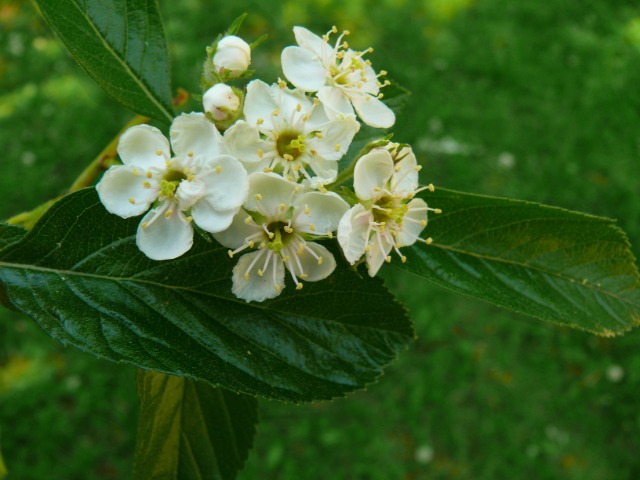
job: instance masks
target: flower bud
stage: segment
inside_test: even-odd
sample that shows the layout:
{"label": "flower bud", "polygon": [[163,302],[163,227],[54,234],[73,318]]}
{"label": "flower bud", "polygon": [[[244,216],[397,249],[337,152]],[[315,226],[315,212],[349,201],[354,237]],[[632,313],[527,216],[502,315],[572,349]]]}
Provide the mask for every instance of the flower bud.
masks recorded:
{"label": "flower bud", "polygon": [[225,120],[239,109],[240,105],[240,100],[231,87],[225,84],[218,83],[206,91],[203,97],[204,110],[212,115],[213,119],[219,121]]}
{"label": "flower bud", "polygon": [[251,50],[249,45],[243,40],[236,36],[231,35],[223,38],[218,42],[216,51],[213,57],[213,63],[218,73],[222,74],[226,72],[231,78],[237,77],[246,71],[251,61]]}

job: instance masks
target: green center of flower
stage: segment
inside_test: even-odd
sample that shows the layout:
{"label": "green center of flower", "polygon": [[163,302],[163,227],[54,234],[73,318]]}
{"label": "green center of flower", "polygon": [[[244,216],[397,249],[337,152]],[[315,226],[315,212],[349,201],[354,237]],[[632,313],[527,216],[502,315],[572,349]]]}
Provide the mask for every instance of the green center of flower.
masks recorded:
{"label": "green center of flower", "polygon": [[403,218],[409,207],[398,199],[397,199],[389,195],[384,195],[374,203],[375,205],[372,210],[374,221],[378,223],[389,223],[394,222],[399,226],[402,222]]}
{"label": "green center of flower", "polygon": [[285,246],[293,235],[293,229],[286,224],[282,222],[273,222],[267,226],[267,230],[274,236],[269,235],[271,240],[267,243],[267,247],[275,253],[279,253]]}
{"label": "green center of flower", "polygon": [[160,183],[160,194],[168,198],[173,198],[175,192],[181,181],[187,179],[187,176],[180,170],[171,169],[166,171],[163,179]]}
{"label": "green center of flower", "polygon": [[279,155],[287,161],[294,161],[304,153],[306,149],[305,140],[306,140],[304,136],[293,132],[285,132],[280,134],[276,142],[276,147]]}

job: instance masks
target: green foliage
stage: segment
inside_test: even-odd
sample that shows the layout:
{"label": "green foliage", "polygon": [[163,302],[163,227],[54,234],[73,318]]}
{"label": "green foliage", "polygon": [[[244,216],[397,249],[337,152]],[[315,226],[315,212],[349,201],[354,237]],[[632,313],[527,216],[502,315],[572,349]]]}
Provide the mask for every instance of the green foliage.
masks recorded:
{"label": "green foliage", "polygon": [[230,290],[231,271],[234,263],[221,246],[197,238],[193,250],[178,259],[159,263],[148,259],[136,247],[134,238],[139,219],[124,220],[106,212],[93,188],[66,197],[55,205],[23,240],[0,252],[0,277],[13,304],[38,322],[42,328],[55,338],[110,360],[128,362],[141,367],[202,380],[240,392],[293,401],[307,401],[341,396],[374,380],[382,370],[413,337],[413,330],[404,310],[383,287],[379,279],[363,279],[350,269],[343,268],[325,281],[307,285],[303,291],[286,292],[270,302],[248,304],[235,298]]}
{"label": "green foliage", "polygon": [[157,2],[144,0],[109,1],[90,0],[82,2],[75,0],[64,2],[52,0],[35,0],[44,18],[64,43],[75,59],[109,95],[136,113],[164,121],[172,121],[173,115],[171,100],[169,58]]}
{"label": "green foliage", "polygon": [[150,478],[175,478],[183,480],[232,480],[243,466],[253,443],[258,417],[256,398],[237,394],[188,379],[171,376],[151,371],[139,371],[137,384],[141,403],[141,408],[133,478],[137,480],[146,480]]}
{"label": "green foliage", "polygon": [[0,479],[5,478],[8,473],[3,459],[1,449],[0,451]]}
{"label": "green foliage", "polygon": [[26,230],[21,227],[13,225],[9,225],[0,223],[0,250],[16,242],[26,234]]}
{"label": "green foliage", "polygon": [[623,333],[640,323],[640,280],[626,235],[610,220],[528,202],[467,194],[439,189],[435,193],[425,192],[422,196],[435,208],[442,208],[443,214],[430,216],[428,231],[435,241],[430,246],[420,243],[407,250],[407,261],[402,268],[438,284],[536,317],[607,336]]}

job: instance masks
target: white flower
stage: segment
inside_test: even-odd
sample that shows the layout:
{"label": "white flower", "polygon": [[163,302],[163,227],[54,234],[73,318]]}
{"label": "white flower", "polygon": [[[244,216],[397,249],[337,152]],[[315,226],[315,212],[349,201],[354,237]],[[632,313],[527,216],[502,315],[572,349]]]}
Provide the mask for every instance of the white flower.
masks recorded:
{"label": "white flower", "polygon": [[348,48],[347,42],[341,43],[344,36],[349,34],[348,30],[338,37],[334,47],[328,44],[329,33],[337,33],[335,27],[322,38],[301,27],[294,27],[294,35],[299,46],[291,46],[284,49],[281,56],[282,67],[286,77],[294,86],[306,92],[316,92],[330,118],[353,115],[353,108],[365,124],[379,128],[390,128],[395,122],[395,116],[392,110],[381,101],[380,87],[386,85],[379,82],[377,77],[387,75],[383,70],[378,76],[370,65],[369,61],[362,58],[365,53],[372,52],[371,48],[359,53]]}
{"label": "white flower", "polygon": [[[354,172],[354,190],[360,202],[346,212],[340,221],[338,229],[338,240],[348,261],[354,265],[365,253],[369,276],[375,276],[383,262],[392,260],[389,254],[393,248],[404,262],[407,258],[399,252],[399,248],[411,245],[417,241],[421,232],[427,224],[427,211],[433,211],[440,214],[440,210],[429,208],[424,200],[414,197],[416,193],[426,188],[433,191],[433,186],[418,188],[418,172],[420,168],[410,148],[401,148],[396,144],[391,144],[391,149],[381,148],[375,149],[362,157],[357,161]],[[431,239],[426,239],[426,243],[431,243]]]}
{"label": "white flower", "polygon": [[223,38],[218,42],[216,51],[213,57],[213,63],[216,71],[223,76],[226,72],[230,78],[236,78],[246,71],[251,61],[251,50],[249,45],[242,39],[234,35],[230,35]]}
{"label": "white flower", "polygon": [[349,205],[337,194],[314,191],[304,192],[301,186],[274,174],[257,172],[249,176],[249,195],[243,209],[236,215],[229,229],[213,235],[221,244],[231,249],[228,254],[232,256],[247,249],[257,249],[243,255],[233,269],[233,294],[247,301],[262,301],[278,296],[284,286],[285,268],[298,289],[303,288],[300,280],[319,281],[331,274],[335,268],[335,258],[324,246],[309,240],[316,238],[332,238],[339,221]]}
{"label": "white flower", "polygon": [[297,181],[301,177],[307,179],[315,188],[335,180],[338,170],[338,160],[344,156],[361,125],[352,117],[329,120],[317,100],[310,99],[303,92],[286,88],[283,82],[270,86],[256,79],[248,85],[244,106],[245,121],[236,122],[225,134],[224,142],[230,152],[242,161],[250,172],[263,169],[281,174],[292,181]]}
{"label": "white flower", "polygon": [[222,83],[217,83],[206,91],[203,97],[203,104],[205,112],[210,113],[215,120],[221,121],[225,120],[231,115],[235,114],[239,108],[240,104],[240,100],[231,87]]}
{"label": "white flower", "polygon": [[212,123],[201,113],[179,115],[170,128],[171,143],[175,156],[171,157],[169,141],[157,128],[147,125],[141,125],[130,128],[120,138],[117,149],[123,165],[110,167],[96,187],[101,200],[108,211],[121,217],[126,218],[140,215],[149,210],[138,227],[136,242],[141,251],[154,260],[164,260],[178,257],[190,249],[193,241],[193,228],[190,222],[195,221],[198,226],[209,232],[218,232],[228,227],[236,213],[246,198],[248,187],[247,174],[239,161],[221,150],[221,136]]}

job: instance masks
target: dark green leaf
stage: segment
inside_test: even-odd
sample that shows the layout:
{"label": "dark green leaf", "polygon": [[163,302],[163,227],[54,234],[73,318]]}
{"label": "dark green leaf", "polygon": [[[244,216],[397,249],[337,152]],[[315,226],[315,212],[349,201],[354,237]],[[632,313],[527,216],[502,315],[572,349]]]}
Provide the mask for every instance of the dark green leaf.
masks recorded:
{"label": "dark green leaf", "polygon": [[94,189],[87,189],[68,196],[53,206],[21,241],[0,252],[0,281],[4,283],[12,303],[35,320],[52,336],[102,357],[172,374],[199,379],[236,391],[292,401],[306,401],[331,398],[362,387],[380,374],[383,368],[413,337],[413,330],[404,310],[377,279],[363,278],[349,268],[338,268],[327,280],[307,284],[300,292],[288,286],[281,296],[268,302],[248,304],[231,294],[231,271],[235,263],[218,244],[204,241],[196,236],[193,250],[179,259],[163,262],[150,261],[135,247],[135,234],[139,218],[124,220],[105,212]]}
{"label": "dark green leaf", "polygon": [[63,42],[75,59],[109,95],[136,113],[164,121],[171,121],[174,115],[171,100],[169,58],[160,15],[156,0],[35,0],[44,18]]}
{"label": "dark green leaf", "polygon": [[232,480],[243,467],[252,446],[258,420],[258,403],[254,397],[230,392],[204,383],[151,371],[139,371],[137,383],[141,406],[133,480],[161,479],[200,480]]}
{"label": "dark green leaf", "polygon": [[25,229],[19,226],[0,223],[0,250],[16,242],[22,238],[27,232]]}
{"label": "dark green leaf", "polygon": [[431,214],[426,234],[434,239],[432,246],[421,242],[406,250],[407,262],[402,265],[403,269],[438,284],[505,307],[546,320],[608,336],[622,333],[640,324],[640,283],[637,268],[626,236],[611,220],[528,202],[474,195],[439,189],[435,193],[425,192],[421,195],[432,207],[444,210],[441,215]]}

